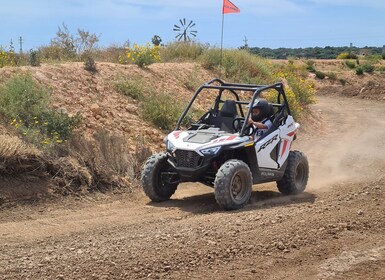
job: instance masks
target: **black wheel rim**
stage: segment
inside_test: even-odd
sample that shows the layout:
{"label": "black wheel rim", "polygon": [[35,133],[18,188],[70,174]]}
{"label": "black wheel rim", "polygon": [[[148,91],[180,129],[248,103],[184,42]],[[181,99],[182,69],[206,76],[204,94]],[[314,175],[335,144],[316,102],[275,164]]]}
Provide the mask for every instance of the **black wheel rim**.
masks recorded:
{"label": "black wheel rim", "polygon": [[235,173],[231,181],[230,188],[230,192],[232,197],[235,202],[243,202],[247,196],[248,190],[247,186],[246,185],[247,179],[246,174],[242,172]]}
{"label": "black wheel rim", "polygon": [[296,169],[295,178],[295,183],[298,187],[302,188],[304,186],[306,178],[306,167],[304,163],[300,162],[297,167]]}

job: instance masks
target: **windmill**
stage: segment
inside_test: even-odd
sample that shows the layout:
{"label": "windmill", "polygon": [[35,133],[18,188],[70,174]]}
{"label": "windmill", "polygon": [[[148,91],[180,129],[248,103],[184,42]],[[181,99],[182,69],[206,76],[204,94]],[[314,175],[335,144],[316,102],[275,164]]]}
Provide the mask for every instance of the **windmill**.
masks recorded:
{"label": "windmill", "polygon": [[191,36],[196,37],[197,33],[197,31],[191,29],[196,25],[191,19],[189,23],[190,24],[186,24],[186,19],[184,18],[179,20],[180,24],[180,26],[176,24],[174,26],[173,31],[177,32],[177,35],[174,37],[179,41],[181,41],[183,39],[184,42],[189,41],[191,41]]}

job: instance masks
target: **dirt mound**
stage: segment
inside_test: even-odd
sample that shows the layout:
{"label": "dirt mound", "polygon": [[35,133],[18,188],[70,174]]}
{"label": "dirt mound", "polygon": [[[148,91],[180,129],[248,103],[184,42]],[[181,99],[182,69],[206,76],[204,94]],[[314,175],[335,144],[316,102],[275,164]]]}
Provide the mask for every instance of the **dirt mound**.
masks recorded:
{"label": "dirt mound", "polygon": [[[369,74],[365,73],[362,75],[357,75],[354,69],[348,69],[343,60],[315,60],[315,68],[320,71],[324,72],[326,75],[326,79],[320,79],[316,78],[315,74],[310,74],[310,77],[315,81],[318,95],[331,95],[349,97],[355,97],[363,99],[368,99],[381,101],[385,101],[385,89],[384,78],[385,74],[377,72]],[[376,65],[383,67],[385,62],[380,61]],[[330,73],[333,73],[332,78],[330,77]]]}
{"label": "dirt mound", "polygon": [[134,151],[136,138],[140,137],[153,150],[158,150],[162,148],[162,142],[158,139],[163,139],[164,133],[157,128],[142,120],[138,108],[138,102],[117,92],[115,85],[120,78],[133,79],[139,79],[145,88],[149,88],[155,91],[164,91],[180,99],[188,100],[193,93],[185,86],[192,79],[203,82],[213,79],[213,74],[207,71],[197,64],[193,63],[167,63],[151,65],[143,70],[135,65],[122,65],[110,63],[97,63],[97,72],[93,74],[85,70],[83,63],[65,63],[56,65],[44,64],[40,67],[0,68],[0,76],[7,78],[19,72],[29,72],[39,82],[52,88],[52,106],[71,115],[80,114],[83,121],[78,133],[85,135],[91,135],[101,127],[115,135],[121,135],[128,139],[130,150]]}

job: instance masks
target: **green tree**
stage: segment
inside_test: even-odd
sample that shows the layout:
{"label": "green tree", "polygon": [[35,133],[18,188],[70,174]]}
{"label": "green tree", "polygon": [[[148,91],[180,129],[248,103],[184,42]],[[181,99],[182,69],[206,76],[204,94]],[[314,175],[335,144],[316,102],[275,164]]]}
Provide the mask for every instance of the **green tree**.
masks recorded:
{"label": "green tree", "polygon": [[152,39],[152,43],[156,46],[159,46],[161,44],[162,40],[160,36],[156,35],[154,35]]}

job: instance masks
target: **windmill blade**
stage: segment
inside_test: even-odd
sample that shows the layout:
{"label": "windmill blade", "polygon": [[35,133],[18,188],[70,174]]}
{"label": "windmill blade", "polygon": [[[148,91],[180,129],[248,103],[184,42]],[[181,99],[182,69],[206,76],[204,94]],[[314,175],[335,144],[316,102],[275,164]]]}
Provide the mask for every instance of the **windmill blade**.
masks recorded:
{"label": "windmill blade", "polygon": [[191,31],[190,32],[190,33],[195,34],[198,32],[194,30],[193,30]]}
{"label": "windmill blade", "polygon": [[184,33],[183,33],[179,34],[178,42],[179,41],[183,38]]}
{"label": "windmill blade", "polygon": [[190,22],[187,27],[188,28],[190,28],[192,23],[194,22],[191,20],[190,21]]}
{"label": "windmill blade", "polygon": [[197,24],[193,23],[194,24],[190,26],[191,28],[195,26]]}
{"label": "windmill blade", "polygon": [[186,25],[186,19],[185,18],[183,19],[184,25]]}
{"label": "windmill blade", "polygon": [[178,28],[174,28],[173,31],[180,31],[180,30],[179,26]]}
{"label": "windmill blade", "polygon": [[180,28],[178,25],[174,24],[174,28]]}
{"label": "windmill blade", "polygon": [[191,41],[191,39],[187,34],[187,37],[188,41]]}
{"label": "windmill blade", "polygon": [[189,34],[195,37],[198,36],[196,34],[192,33]]}
{"label": "windmill blade", "polygon": [[180,21],[182,28],[184,26],[183,23],[182,19],[178,20]]}

